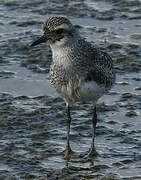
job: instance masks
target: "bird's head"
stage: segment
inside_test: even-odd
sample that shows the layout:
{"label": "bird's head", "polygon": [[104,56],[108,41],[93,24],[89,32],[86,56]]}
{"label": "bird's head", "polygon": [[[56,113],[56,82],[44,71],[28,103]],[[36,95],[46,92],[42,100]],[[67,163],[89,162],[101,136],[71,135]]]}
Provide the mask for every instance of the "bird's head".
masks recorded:
{"label": "bird's head", "polygon": [[42,36],[30,45],[33,46],[38,45],[38,44],[46,42],[51,46],[59,47],[64,46],[72,42],[74,38],[77,34],[77,31],[68,19],[64,17],[50,17],[43,25],[43,32],[44,32],[43,36]]}

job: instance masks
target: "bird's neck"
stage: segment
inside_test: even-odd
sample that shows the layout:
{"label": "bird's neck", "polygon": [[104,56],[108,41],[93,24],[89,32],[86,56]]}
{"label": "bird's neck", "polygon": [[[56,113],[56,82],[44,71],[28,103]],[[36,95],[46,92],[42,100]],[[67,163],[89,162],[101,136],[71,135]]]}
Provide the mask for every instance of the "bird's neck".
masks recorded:
{"label": "bird's neck", "polygon": [[71,42],[66,44],[63,46],[51,46],[52,51],[52,55],[53,61],[55,64],[62,65],[65,63],[69,63],[67,64],[72,63],[69,61],[73,61],[73,58],[72,57],[78,54],[80,50],[79,48],[80,46],[80,41],[79,39],[75,39],[75,40]]}

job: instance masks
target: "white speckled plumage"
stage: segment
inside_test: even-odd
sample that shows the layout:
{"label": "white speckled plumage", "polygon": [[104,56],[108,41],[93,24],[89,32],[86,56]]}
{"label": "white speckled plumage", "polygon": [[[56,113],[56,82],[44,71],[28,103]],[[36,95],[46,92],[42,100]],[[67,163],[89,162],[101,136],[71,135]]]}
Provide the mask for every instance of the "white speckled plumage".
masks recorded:
{"label": "white speckled plumage", "polygon": [[[57,91],[65,101],[68,109],[67,113],[69,125],[68,126],[67,140],[66,155],[67,157],[71,149],[69,143],[70,120],[71,122],[69,107],[72,103],[79,101],[84,102],[92,102],[95,106],[98,99],[109,90],[110,90],[113,85],[115,81],[115,73],[113,69],[113,62],[111,58],[107,53],[102,51],[81,37],[79,33],[67,18],[61,17],[51,17],[44,23],[43,27],[44,35],[38,40],[33,43],[32,46],[36,45],[42,42],[46,42],[50,45],[52,52],[52,62],[51,66],[50,71],[51,84],[54,86]],[[94,148],[94,142],[96,123],[97,122],[96,107],[95,108],[93,119],[93,127],[94,131],[90,152],[91,155]]]}
{"label": "white speckled plumage", "polygon": [[[90,101],[95,104],[99,98],[111,88],[115,80],[115,73],[113,72],[112,63],[110,56],[96,48],[91,46],[91,44],[85,41],[78,36],[69,44],[69,43],[63,47],[64,43],[65,45],[64,39],[54,43],[51,47],[53,55],[53,61],[51,67],[51,82],[56,89],[61,95],[69,105],[74,102],[79,101],[86,102]],[[83,51],[83,48],[87,50],[89,51]],[[60,81],[63,77],[64,81]],[[91,77],[91,80],[86,78]],[[57,75],[56,77],[55,72]],[[60,87],[61,84],[61,89]],[[90,96],[91,93],[91,98]]]}

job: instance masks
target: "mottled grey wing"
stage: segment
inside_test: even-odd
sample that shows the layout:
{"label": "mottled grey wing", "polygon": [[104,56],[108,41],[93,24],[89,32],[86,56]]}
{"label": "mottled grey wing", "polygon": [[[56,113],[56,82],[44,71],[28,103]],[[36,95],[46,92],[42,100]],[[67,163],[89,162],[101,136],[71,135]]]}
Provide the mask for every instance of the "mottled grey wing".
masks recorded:
{"label": "mottled grey wing", "polygon": [[85,81],[94,81],[98,84],[100,85],[108,88],[109,87],[112,85],[112,78],[110,78],[110,74],[109,73],[104,71],[103,69],[98,67],[99,68],[95,68],[94,70],[89,71],[87,75],[85,77]]}
{"label": "mottled grey wing", "polygon": [[93,62],[90,67],[91,67],[86,75],[85,80],[86,81],[94,81],[98,84],[102,86],[104,86],[108,88],[109,87],[111,87],[115,78],[115,75],[113,71],[113,61],[111,57],[106,53],[102,51],[99,51],[98,54],[94,54],[93,56],[94,58]]}

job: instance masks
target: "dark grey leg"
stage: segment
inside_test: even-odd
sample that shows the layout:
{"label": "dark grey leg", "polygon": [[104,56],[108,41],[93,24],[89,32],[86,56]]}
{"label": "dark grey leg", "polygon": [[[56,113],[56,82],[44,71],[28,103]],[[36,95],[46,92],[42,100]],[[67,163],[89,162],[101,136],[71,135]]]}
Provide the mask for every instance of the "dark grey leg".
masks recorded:
{"label": "dark grey leg", "polygon": [[94,144],[96,133],[96,129],[97,119],[96,106],[94,106],[93,116],[92,121],[92,127],[93,125],[92,130],[92,139],[91,146],[89,152],[89,154],[87,155],[92,156],[96,154],[96,150],[95,149]]}
{"label": "dark grey leg", "polygon": [[67,159],[71,153],[72,151],[70,145],[69,138],[70,140],[70,129],[71,119],[70,112],[70,108],[68,105],[66,108],[67,122],[67,140],[65,152],[65,158]]}

